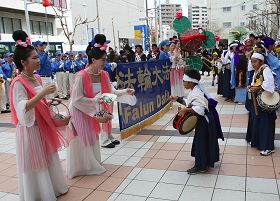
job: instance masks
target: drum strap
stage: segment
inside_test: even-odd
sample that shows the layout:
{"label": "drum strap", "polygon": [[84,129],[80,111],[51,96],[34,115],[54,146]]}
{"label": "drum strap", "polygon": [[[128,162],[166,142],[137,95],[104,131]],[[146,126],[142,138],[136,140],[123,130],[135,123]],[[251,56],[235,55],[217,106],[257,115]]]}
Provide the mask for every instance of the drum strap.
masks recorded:
{"label": "drum strap", "polygon": [[262,65],[256,73],[255,73],[254,77],[253,81],[254,80],[253,86],[261,86],[264,80],[263,73],[264,69],[268,66],[266,65]]}

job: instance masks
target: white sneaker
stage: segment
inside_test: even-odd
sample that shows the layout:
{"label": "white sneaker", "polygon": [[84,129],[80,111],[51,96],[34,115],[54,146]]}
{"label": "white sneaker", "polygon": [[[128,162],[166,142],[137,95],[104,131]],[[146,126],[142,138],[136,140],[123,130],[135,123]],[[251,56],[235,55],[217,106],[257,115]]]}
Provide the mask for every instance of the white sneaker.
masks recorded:
{"label": "white sneaker", "polygon": [[264,156],[268,156],[275,152],[275,150],[262,150],[260,153],[260,155]]}

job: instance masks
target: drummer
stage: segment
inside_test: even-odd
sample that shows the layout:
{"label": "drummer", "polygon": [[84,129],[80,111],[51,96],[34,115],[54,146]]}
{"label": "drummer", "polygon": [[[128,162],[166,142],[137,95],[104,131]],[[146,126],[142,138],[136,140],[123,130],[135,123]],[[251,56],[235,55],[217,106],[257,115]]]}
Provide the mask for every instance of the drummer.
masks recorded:
{"label": "drummer", "polygon": [[[251,110],[250,108],[251,113],[249,117],[247,132],[246,138],[247,142],[251,143],[251,147],[254,147],[260,150],[260,155],[267,156],[273,153],[274,151],[275,128],[276,112],[269,112],[263,111],[258,107],[254,106],[253,99],[250,102]],[[275,89],[274,77],[271,70],[268,65],[264,64],[264,58],[263,54],[257,53],[253,53],[251,59],[252,65],[255,70],[252,83],[248,88],[251,93],[257,94],[261,90],[267,91],[273,93]]]}
{"label": "drummer", "polygon": [[183,98],[174,97],[170,97],[173,101],[177,101],[183,104],[179,115],[183,116],[187,113],[192,113],[198,116],[198,121],[197,125],[195,129],[195,134],[192,146],[191,156],[195,157],[195,164],[193,168],[187,170],[188,174],[206,173],[209,167],[214,167],[214,163],[219,161],[219,155],[218,134],[217,129],[213,115],[209,110],[207,97],[209,99],[208,93],[204,91],[201,87],[199,83],[201,76],[199,72],[193,69],[191,69],[186,71],[183,77],[184,87],[191,90],[188,97],[185,101]]}

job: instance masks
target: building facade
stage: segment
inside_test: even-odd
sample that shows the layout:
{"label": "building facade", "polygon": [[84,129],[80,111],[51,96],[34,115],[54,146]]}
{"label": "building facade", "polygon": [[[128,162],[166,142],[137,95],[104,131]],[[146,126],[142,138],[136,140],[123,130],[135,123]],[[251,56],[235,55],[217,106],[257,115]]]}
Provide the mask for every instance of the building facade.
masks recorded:
{"label": "building facade", "polygon": [[165,25],[169,25],[172,30],[173,26],[173,22],[175,18],[176,12],[182,10],[181,4],[170,4],[167,0],[166,4],[162,4],[160,5],[161,11],[161,19],[159,18],[161,20],[161,24],[164,26]]}
{"label": "building facade", "polygon": [[[109,46],[118,48],[121,43],[127,39],[127,41],[133,41],[130,39],[134,39],[134,26],[139,25],[145,25],[147,21],[143,21],[143,18],[145,18],[145,0],[82,0],[79,1],[75,0],[71,0],[70,7],[71,5],[73,27],[75,24],[75,19],[81,18],[82,19],[88,19],[89,23],[88,24],[77,27],[74,39],[74,43],[75,45],[79,44],[85,47],[92,38],[93,35],[97,33],[101,33],[106,35],[107,39],[111,41]],[[99,18],[100,30],[98,30],[97,7],[99,12]],[[137,44],[131,44],[132,46]]]}
{"label": "building facade", "polygon": [[[50,43],[50,47],[52,52],[59,51],[63,51],[63,45],[67,43],[61,31],[60,25],[57,21],[55,13],[51,7],[47,7],[47,22],[45,16],[45,9],[42,5],[39,0],[28,0],[28,7],[30,23],[31,39],[33,42],[37,40],[47,41],[47,35]],[[0,7],[0,54],[14,50],[14,42],[12,37],[12,33],[17,30],[21,29],[27,32],[27,25],[25,15],[25,9],[23,0],[1,0]],[[59,5],[57,0],[54,0],[55,5]],[[60,2],[64,2],[63,6],[66,6],[66,1],[58,1]]]}
{"label": "building facade", "polygon": [[[229,34],[230,30],[236,27],[245,27],[249,32],[254,33],[258,35],[261,34],[270,35],[271,32],[271,37],[277,33],[277,29],[274,24],[267,20],[262,25],[259,23],[265,19],[265,15],[260,14],[265,10],[270,13],[271,10],[276,9],[266,2],[269,2],[265,0],[252,0],[248,1],[240,0],[231,1],[219,0],[207,0],[208,14],[208,19],[209,21],[208,25],[208,29],[219,35],[223,39],[227,39]],[[262,28],[264,30],[258,30]],[[264,33],[268,31],[269,33]]]}
{"label": "building facade", "polygon": [[195,2],[194,4],[192,3],[188,5],[188,17],[192,25],[192,29],[196,30],[199,28],[201,28],[206,29],[208,24],[207,6],[206,5],[204,2]]}

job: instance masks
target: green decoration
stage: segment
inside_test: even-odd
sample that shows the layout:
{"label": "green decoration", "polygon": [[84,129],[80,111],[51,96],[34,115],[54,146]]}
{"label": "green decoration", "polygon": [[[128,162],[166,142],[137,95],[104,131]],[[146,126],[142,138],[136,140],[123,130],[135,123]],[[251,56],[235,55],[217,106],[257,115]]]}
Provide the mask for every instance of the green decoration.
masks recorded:
{"label": "green decoration", "polygon": [[248,32],[246,28],[244,27],[236,27],[234,28],[229,31],[229,35],[228,37],[229,43],[230,43],[236,40],[240,41],[244,41],[246,39]]}
{"label": "green decoration", "polygon": [[206,40],[204,40],[203,44],[202,42],[202,47],[206,48],[210,48],[214,46],[215,46],[216,42],[215,37],[213,33],[209,31],[204,31],[202,34],[206,35]]}
{"label": "green decoration", "polygon": [[196,56],[189,56],[188,58],[187,56],[186,63],[188,66],[189,64],[190,69],[194,69],[198,71],[200,71],[202,67],[202,61],[200,57]]}
{"label": "green decoration", "polygon": [[186,30],[191,28],[191,24],[188,18],[184,16],[183,17],[179,19],[175,19],[173,22],[173,26],[176,32],[180,33],[180,34],[185,32]]}

